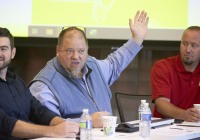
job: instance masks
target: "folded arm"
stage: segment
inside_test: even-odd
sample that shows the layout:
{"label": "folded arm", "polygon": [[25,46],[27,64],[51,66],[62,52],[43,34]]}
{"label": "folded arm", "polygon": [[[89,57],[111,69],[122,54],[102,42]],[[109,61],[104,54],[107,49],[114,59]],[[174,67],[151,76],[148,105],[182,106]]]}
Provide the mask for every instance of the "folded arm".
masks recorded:
{"label": "folded arm", "polygon": [[155,99],[155,104],[157,108],[157,111],[161,114],[167,117],[178,119],[182,119],[181,120],[193,122],[200,121],[200,115],[199,111],[195,108],[190,108],[186,110],[180,108],[172,104],[171,104],[169,99],[162,97],[158,97],[160,98]]}
{"label": "folded arm", "polygon": [[63,121],[57,117],[56,117],[51,121],[52,126],[50,126],[38,125],[29,123],[19,120],[16,123],[14,127],[12,132],[12,136],[20,138],[29,138],[46,137],[75,137],[79,130],[79,127],[77,123],[71,122]]}

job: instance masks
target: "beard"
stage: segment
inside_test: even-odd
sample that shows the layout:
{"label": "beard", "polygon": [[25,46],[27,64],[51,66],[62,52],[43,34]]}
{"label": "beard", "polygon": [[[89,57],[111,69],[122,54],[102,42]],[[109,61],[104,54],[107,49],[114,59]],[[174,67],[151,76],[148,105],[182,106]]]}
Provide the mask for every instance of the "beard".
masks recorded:
{"label": "beard", "polygon": [[7,68],[11,61],[11,59],[7,61],[6,61],[1,65],[0,66],[0,70],[2,70],[6,68]]}
{"label": "beard", "polygon": [[183,63],[186,65],[190,65],[194,63],[192,62],[194,61],[190,60],[190,58],[185,57],[187,58],[183,59]]}
{"label": "beard", "polygon": [[185,66],[186,65],[190,65],[193,64],[193,61],[184,61]]}
{"label": "beard", "polygon": [[73,78],[82,78],[82,73],[80,68],[73,68],[69,70],[71,71],[70,72]]}

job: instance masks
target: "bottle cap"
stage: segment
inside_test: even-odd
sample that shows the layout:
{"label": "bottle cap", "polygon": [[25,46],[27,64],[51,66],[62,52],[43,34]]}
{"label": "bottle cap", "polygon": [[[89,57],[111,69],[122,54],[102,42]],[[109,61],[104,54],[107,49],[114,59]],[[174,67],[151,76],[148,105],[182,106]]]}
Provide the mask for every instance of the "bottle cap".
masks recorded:
{"label": "bottle cap", "polygon": [[141,100],[141,103],[146,103],[146,100],[142,99],[144,100]]}
{"label": "bottle cap", "polygon": [[90,110],[86,109],[83,109],[83,112],[88,112]]}

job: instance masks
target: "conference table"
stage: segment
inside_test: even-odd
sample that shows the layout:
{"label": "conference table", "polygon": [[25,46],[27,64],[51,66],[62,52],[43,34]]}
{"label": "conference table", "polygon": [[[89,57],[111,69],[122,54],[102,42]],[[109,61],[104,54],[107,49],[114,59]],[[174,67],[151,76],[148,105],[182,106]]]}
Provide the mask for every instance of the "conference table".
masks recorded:
{"label": "conference table", "polygon": [[[200,123],[186,122],[184,122],[180,124],[173,124],[157,127],[156,127],[153,129],[151,129],[151,133],[150,137],[145,139],[146,140],[186,140],[191,139],[200,138]],[[139,136],[139,132],[127,133],[116,132],[113,136],[104,136],[102,129],[98,128],[94,128],[92,131],[93,135],[93,140],[137,140],[141,139]],[[33,140],[75,140],[75,138],[48,138],[44,137],[46,138],[42,138],[32,139]],[[139,121],[132,121],[130,122],[127,123],[135,124]]]}

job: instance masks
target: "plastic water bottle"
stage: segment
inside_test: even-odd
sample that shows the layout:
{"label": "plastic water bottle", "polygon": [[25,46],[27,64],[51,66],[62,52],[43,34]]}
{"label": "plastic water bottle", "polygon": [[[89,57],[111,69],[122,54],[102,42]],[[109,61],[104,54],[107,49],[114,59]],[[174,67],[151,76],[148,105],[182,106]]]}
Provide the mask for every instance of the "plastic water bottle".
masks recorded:
{"label": "plastic water bottle", "polygon": [[151,111],[149,107],[149,103],[144,103],[144,109],[141,113],[141,115],[139,125],[139,136],[143,138],[146,138],[150,137],[151,123],[151,115],[152,117]]}
{"label": "plastic water bottle", "polygon": [[144,107],[144,103],[146,103],[146,100],[141,100],[141,103],[138,109],[138,118],[140,121],[140,117],[142,110],[143,112]]}
{"label": "plastic water bottle", "polygon": [[81,116],[80,125],[80,140],[92,140],[92,120],[90,114],[88,112],[90,111],[87,109],[83,109],[83,112]]}

